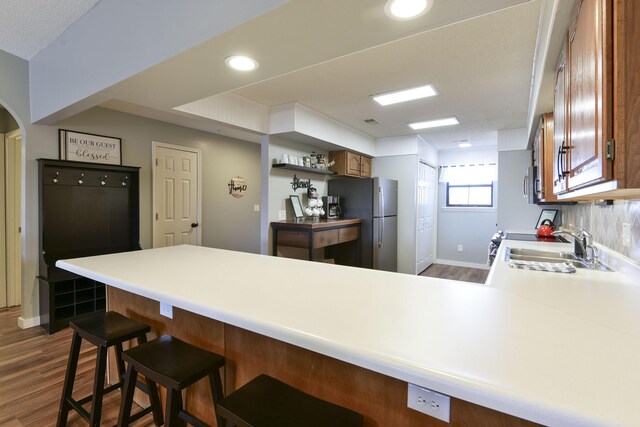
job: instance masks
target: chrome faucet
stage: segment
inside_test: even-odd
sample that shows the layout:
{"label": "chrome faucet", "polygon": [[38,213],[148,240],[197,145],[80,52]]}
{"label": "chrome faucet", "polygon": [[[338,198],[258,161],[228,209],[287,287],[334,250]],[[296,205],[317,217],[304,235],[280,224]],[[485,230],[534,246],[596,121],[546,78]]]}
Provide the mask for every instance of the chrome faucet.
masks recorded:
{"label": "chrome faucet", "polygon": [[597,259],[598,255],[597,248],[593,244],[593,236],[584,229],[577,226],[569,225],[570,229],[563,229],[555,231],[551,234],[554,236],[565,234],[573,237],[574,241],[574,251],[576,256],[586,262],[590,268],[594,268],[597,264]]}

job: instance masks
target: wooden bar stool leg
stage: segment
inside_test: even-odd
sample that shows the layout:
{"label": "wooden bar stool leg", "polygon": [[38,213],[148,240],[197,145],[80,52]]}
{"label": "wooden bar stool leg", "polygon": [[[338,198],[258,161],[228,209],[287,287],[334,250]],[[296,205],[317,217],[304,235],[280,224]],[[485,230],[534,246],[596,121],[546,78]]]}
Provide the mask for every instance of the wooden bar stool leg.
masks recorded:
{"label": "wooden bar stool leg", "polygon": [[158,389],[155,383],[150,380],[145,378],[147,389],[148,394],[152,408],[152,412],[155,425],[160,426],[164,424],[164,421],[162,411],[162,407],[160,401]]}
{"label": "wooden bar stool leg", "polygon": [[115,347],[116,362],[118,370],[118,377],[119,377],[118,381],[122,384],[124,380],[126,371],[125,364],[122,358],[122,356],[123,348],[121,343],[117,343],[114,347]]}
{"label": "wooden bar stool leg", "polygon": [[117,427],[125,427],[130,425],[130,418],[134,392],[138,373],[132,365],[129,365],[125,377],[122,393],[121,404]]}
{"label": "wooden bar stool leg", "polygon": [[67,368],[60,405],[56,427],[66,427],[68,415],[70,408],[69,401],[66,399],[71,398],[73,390],[82,339],[76,332],[73,335]]}
{"label": "wooden bar stool leg", "polygon": [[168,388],[167,393],[166,412],[165,419],[166,423],[166,427],[182,427],[184,424],[179,417],[180,410],[182,409],[182,398],[181,391],[172,388]]}
{"label": "wooden bar stool leg", "polygon": [[103,346],[98,346],[98,351],[96,361],[96,370],[95,374],[94,387],[91,410],[91,415],[90,426],[95,427],[100,427],[102,404],[104,392],[105,370],[107,362],[107,348]]}
{"label": "wooden bar stool leg", "polygon": [[218,426],[223,427],[224,425],[224,419],[218,415],[217,410],[217,406],[218,402],[224,398],[222,386],[221,377],[218,370],[209,374],[209,379],[212,395],[213,402],[213,406],[216,416]]}

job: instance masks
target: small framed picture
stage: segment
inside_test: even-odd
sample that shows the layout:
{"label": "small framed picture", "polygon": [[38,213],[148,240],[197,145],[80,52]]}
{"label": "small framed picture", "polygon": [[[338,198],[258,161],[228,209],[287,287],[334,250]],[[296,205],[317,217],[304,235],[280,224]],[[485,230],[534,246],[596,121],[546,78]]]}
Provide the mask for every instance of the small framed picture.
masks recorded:
{"label": "small framed picture", "polygon": [[556,218],[558,211],[557,209],[543,209],[540,214],[539,218],[536,225],[536,229],[540,227],[545,220],[550,220],[555,226],[556,222]]}
{"label": "small framed picture", "polygon": [[302,205],[298,195],[291,195],[290,198],[295,218],[299,219],[304,217]]}
{"label": "small framed picture", "polygon": [[59,151],[61,160],[66,160],[118,165],[122,165],[122,146],[121,139],[112,137],[77,132],[68,130],[59,129]]}

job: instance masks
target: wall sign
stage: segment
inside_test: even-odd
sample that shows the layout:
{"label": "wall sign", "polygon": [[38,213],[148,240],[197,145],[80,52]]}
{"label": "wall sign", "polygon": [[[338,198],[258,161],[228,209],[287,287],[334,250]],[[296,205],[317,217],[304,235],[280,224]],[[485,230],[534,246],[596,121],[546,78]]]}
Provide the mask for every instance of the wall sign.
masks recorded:
{"label": "wall sign", "polygon": [[236,198],[240,198],[244,196],[244,194],[247,190],[247,185],[244,178],[239,176],[236,176],[231,179],[228,185],[229,190],[229,194]]}
{"label": "wall sign", "polygon": [[117,165],[122,165],[122,148],[121,139],[112,137],[77,132],[61,129],[59,131],[59,143],[60,159],[65,160],[90,162]]}

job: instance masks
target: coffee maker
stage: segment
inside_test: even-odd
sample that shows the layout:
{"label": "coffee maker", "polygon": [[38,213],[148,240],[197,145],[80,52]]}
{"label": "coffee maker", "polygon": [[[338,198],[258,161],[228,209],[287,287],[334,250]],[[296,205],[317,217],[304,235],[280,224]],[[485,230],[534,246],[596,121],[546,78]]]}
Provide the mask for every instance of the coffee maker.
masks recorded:
{"label": "coffee maker", "polygon": [[324,196],[322,198],[325,209],[325,213],[324,217],[327,219],[338,219],[342,212],[340,204],[340,196]]}

